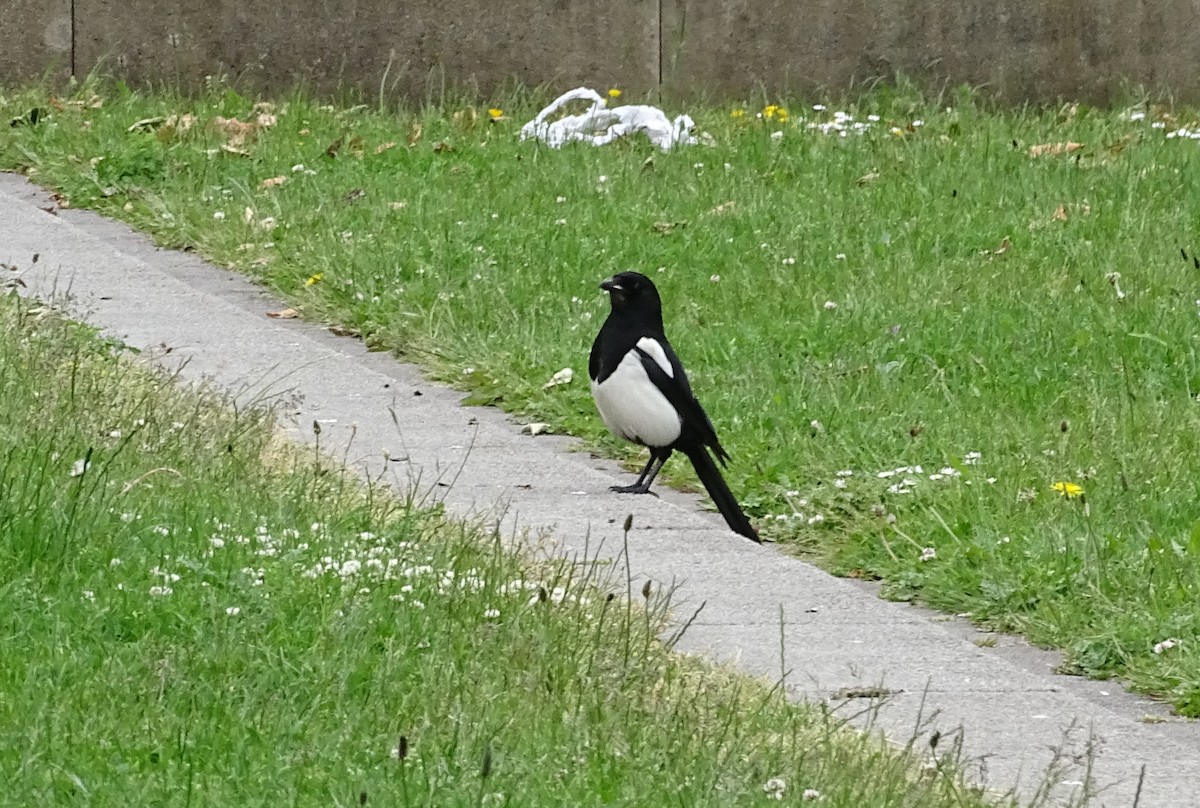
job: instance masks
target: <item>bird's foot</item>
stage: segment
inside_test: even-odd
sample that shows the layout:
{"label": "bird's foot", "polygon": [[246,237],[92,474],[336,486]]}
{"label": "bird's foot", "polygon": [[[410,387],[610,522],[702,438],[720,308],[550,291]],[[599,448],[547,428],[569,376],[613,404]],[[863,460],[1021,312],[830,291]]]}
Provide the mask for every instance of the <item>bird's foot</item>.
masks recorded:
{"label": "bird's foot", "polygon": [[639,494],[650,494],[655,497],[659,496],[655,493],[650,491],[649,485],[635,483],[630,485],[616,485],[610,486],[610,490],[618,493]]}

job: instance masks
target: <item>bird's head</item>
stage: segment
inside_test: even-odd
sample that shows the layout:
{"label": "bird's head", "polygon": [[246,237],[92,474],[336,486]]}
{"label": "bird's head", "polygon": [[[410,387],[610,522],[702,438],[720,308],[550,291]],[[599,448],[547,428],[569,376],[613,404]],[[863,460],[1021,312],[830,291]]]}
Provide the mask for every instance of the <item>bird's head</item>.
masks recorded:
{"label": "bird's head", "polygon": [[611,304],[614,311],[637,309],[661,310],[661,301],[656,287],[649,278],[637,272],[628,271],[619,273],[601,282],[600,288],[609,293]]}

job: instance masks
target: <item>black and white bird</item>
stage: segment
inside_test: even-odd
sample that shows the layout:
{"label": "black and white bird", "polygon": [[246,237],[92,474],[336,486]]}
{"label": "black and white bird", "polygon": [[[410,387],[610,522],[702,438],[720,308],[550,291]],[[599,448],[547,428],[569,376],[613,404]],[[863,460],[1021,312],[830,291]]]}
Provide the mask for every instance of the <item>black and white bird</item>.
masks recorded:
{"label": "black and white bird", "polygon": [[610,294],[611,311],[592,346],[589,365],[592,393],[603,422],[615,435],[650,449],[650,459],[634,485],[611,487],[621,493],[647,493],[660,468],[676,449],[689,457],[701,482],[733,531],[756,542],[761,541],[722,476],[713,456],[724,466],[729,456],[721,445],[710,420],[693,393],[681,363],[665,336],[660,295],[651,279],[636,272],[622,272],[602,282],[599,287]]}

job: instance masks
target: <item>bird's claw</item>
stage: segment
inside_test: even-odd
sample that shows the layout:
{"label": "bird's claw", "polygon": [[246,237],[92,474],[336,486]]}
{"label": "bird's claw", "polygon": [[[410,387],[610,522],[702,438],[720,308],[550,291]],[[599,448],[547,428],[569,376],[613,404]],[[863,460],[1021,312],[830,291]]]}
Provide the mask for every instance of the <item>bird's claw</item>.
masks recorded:
{"label": "bird's claw", "polygon": [[618,493],[641,494],[649,494],[657,498],[657,493],[650,491],[649,486],[634,484],[629,485],[616,485],[610,486],[610,490]]}

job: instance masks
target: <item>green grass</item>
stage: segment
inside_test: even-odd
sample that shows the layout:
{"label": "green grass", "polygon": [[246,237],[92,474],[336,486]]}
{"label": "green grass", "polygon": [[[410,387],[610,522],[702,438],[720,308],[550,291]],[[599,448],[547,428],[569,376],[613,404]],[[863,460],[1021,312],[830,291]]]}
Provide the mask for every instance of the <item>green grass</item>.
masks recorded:
{"label": "green grass", "polygon": [[920,770],[921,749],[900,750],[844,728],[827,710],[791,705],[769,686],[671,654],[657,639],[665,601],[605,599],[590,571],[562,562],[535,564],[506,552],[496,539],[348,480],[336,466],[273,440],[269,413],[232,409],[215,393],[181,389],[169,378],[132,363],[116,346],[36,305],[0,295],[0,694],[0,805],[425,805],[429,806],[760,805],[768,780],[782,778],[785,804],[801,804],[806,788],[821,792],[823,805],[981,807],[984,799],[961,782],[953,755]]}
{"label": "green grass", "polygon": [[[0,133],[0,163],[58,189],[71,202],[126,219],[168,245],[190,248],[283,290],[308,316],[342,324],[472,390],[476,399],[530,415],[624,457],[632,454],[603,432],[583,380],[587,349],[607,309],[596,283],[614,271],[634,268],[653,276],[664,294],[668,331],[734,460],[729,481],[768,535],[840,573],[884,580],[891,597],[914,598],[1065,650],[1068,670],[1096,676],[1120,675],[1193,716],[1200,712],[1200,455],[1199,270],[1190,259],[1200,248],[1199,150],[1195,141],[1165,136],[1191,114],[1153,107],[1144,119],[1084,106],[1045,110],[988,110],[965,90],[930,102],[910,92],[882,89],[842,108],[860,121],[880,115],[862,135],[823,134],[806,126],[834,115],[796,101],[786,124],[716,107],[689,110],[716,144],[662,154],[642,141],[552,151],[516,141],[517,129],[536,109],[520,97],[499,123],[463,107],[409,111],[333,108],[295,97],[274,104],[275,123],[231,151],[215,116],[254,120],[256,101],[218,84],[195,99],[88,83],[65,105],[34,89],[9,92],[0,107],[6,120],[42,108],[42,120]],[[1031,145],[1083,143],[1071,153],[1030,156]],[[198,123],[158,122],[127,132],[136,120],[191,113]],[[576,383],[542,389],[563,366],[576,370]],[[1067,498],[1050,489],[1057,481],[1078,484],[1085,495]],[[674,481],[688,485],[690,471],[673,463]]]}

